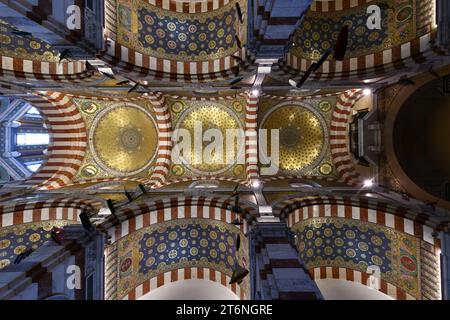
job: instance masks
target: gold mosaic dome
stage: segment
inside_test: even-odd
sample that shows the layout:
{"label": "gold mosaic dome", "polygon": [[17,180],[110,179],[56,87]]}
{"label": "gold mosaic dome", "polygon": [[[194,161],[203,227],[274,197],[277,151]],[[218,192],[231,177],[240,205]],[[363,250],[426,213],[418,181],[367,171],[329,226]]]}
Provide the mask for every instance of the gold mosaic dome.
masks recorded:
{"label": "gold mosaic dome", "polygon": [[[224,172],[233,166],[236,162],[238,153],[244,152],[243,147],[238,145],[236,139],[228,145],[226,140],[227,130],[234,129],[242,129],[240,122],[236,115],[223,106],[217,103],[209,103],[197,107],[193,110],[186,110],[180,119],[177,125],[177,129],[186,129],[189,133],[191,137],[191,152],[188,154],[182,154],[180,161],[191,171],[196,174],[205,174],[210,175]],[[208,141],[203,138],[202,145],[202,152],[198,152],[194,147],[195,131],[194,133],[195,126],[201,124],[202,132],[204,136],[207,130],[214,129],[219,130],[223,138],[222,143],[215,141],[222,145],[223,150],[221,154],[218,152],[212,152],[212,157],[204,157],[210,145],[215,140]]]}
{"label": "gold mosaic dome", "polygon": [[129,175],[136,174],[146,169],[152,162],[156,155],[158,144],[158,132],[154,121],[151,114],[146,110],[140,106],[129,104],[119,104],[106,109],[95,118],[89,135],[91,149],[95,160],[104,170],[112,174],[123,175]]}
{"label": "gold mosaic dome", "polygon": [[279,153],[280,169],[292,173],[299,173],[314,168],[322,159],[326,150],[325,146],[326,132],[326,125],[322,117],[311,108],[303,105],[292,105],[292,103],[287,103],[274,108],[263,120],[262,129],[267,129],[268,147],[272,144],[270,130],[273,129],[279,129]]}

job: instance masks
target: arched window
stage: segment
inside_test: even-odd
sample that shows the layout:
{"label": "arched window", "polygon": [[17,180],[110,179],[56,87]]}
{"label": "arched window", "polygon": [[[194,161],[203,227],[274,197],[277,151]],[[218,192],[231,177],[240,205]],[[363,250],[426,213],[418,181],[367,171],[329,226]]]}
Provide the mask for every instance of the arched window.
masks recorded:
{"label": "arched window", "polygon": [[32,172],[36,172],[41,166],[43,162],[42,159],[41,161],[37,161],[27,162],[25,164],[30,171]]}
{"label": "arched window", "polygon": [[32,133],[27,132],[23,133],[17,133],[16,136],[16,140],[17,146],[21,146],[40,145],[48,145],[49,143],[49,137],[48,133]]}

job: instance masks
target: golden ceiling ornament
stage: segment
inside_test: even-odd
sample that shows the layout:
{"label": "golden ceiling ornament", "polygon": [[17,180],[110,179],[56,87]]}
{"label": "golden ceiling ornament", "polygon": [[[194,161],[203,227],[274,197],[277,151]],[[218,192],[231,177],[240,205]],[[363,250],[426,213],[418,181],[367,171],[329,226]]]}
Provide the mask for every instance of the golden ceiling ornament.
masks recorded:
{"label": "golden ceiling ornament", "polygon": [[262,121],[261,129],[268,129],[267,136],[267,145],[270,150],[271,142],[272,144],[270,130],[273,129],[279,129],[279,166],[280,170],[292,174],[301,174],[308,170],[314,169],[323,159],[327,151],[326,142],[328,136],[327,127],[325,121],[318,111],[308,104],[297,102],[285,102],[276,106],[266,114]]}
{"label": "golden ceiling ornament", "polygon": [[240,165],[236,165],[233,169],[233,173],[235,176],[239,176],[243,174],[244,173],[244,169],[245,169],[243,165],[239,164]]}
{"label": "golden ceiling ornament", "polygon": [[84,166],[81,170],[81,175],[84,177],[89,178],[95,176],[98,172],[98,171],[97,167],[91,164]]}
{"label": "golden ceiling ornament", "polygon": [[99,110],[99,105],[93,102],[89,101],[82,103],[81,107],[81,111],[86,114],[91,115],[95,113]]}
{"label": "golden ceiling ornament", "polygon": [[328,163],[326,163],[322,164],[319,168],[319,172],[324,175],[330,175],[333,171],[333,167],[332,165]]}
{"label": "golden ceiling ornament", "polygon": [[158,144],[158,130],[154,119],[151,113],[141,106],[129,103],[117,103],[104,109],[95,116],[89,132],[89,145],[95,161],[101,168],[110,174],[119,176],[132,175],[137,174],[149,168],[156,156]]}
{"label": "golden ceiling ornament", "polygon": [[244,107],[240,101],[234,101],[233,104],[233,108],[234,108],[236,112],[241,113],[243,111]]}
{"label": "golden ceiling ornament", "polygon": [[[195,106],[185,110],[181,115],[175,129],[185,129],[190,133],[191,139],[191,152],[188,154],[183,154],[179,160],[192,172],[199,175],[215,175],[223,173],[232,168],[237,163],[238,155],[242,155],[245,151],[245,147],[241,139],[232,141],[227,138],[227,130],[239,130],[243,134],[243,128],[241,122],[235,113],[228,107],[216,102],[201,101],[195,103]],[[222,147],[222,151],[212,152],[212,156],[206,156],[207,147],[211,145],[211,141],[206,141],[205,134],[209,129],[218,129],[223,139]],[[195,128],[201,125],[201,133],[202,145],[201,152],[196,152],[194,143],[195,135]]]}
{"label": "golden ceiling ornament", "polygon": [[329,112],[332,108],[332,104],[328,101],[324,100],[319,103],[319,109],[323,112]]}
{"label": "golden ceiling ornament", "polygon": [[171,108],[172,112],[177,113],[179,113],[184,110],[185,104],[183,101],[177,100],[176,102],[175,100],[171,106]]}

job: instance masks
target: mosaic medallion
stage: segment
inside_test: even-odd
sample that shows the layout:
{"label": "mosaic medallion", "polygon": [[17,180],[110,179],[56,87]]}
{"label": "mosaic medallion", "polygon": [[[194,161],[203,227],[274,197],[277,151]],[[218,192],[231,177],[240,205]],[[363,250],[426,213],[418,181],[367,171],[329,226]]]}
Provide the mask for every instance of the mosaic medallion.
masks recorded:
{"label": "mosaic medallion", "polygon": [[89,137],[90,146],[95,160],[101,168],[109,173],[122,176],[127,175],[136,174],[145,170],[151,165],[156,155],[158,144],[158,131],[154,120],[151,114],[141,106],[130,104],[117,104],[105,109],[96,115],[91,127]]}
{"label": "mosaic medallion", "polygon": [[268,146],[272,145],[270,130],[275,129],[279,129],[279,155],[280,169],[287,171],[299,173],[306,170],[313,168],[320,163],[326,152],[325,140],[327,136],[326,124],[324,120],[317,111],[307,104],[298,104],[294,105],[290,102],[279,105],[275,107],[266,115],[262,121],[262,129],[269,130],[267,134]]}
{"label": "mosaic medallion", "polygon": [[[244,145],[241,139],[231,138],[227,138],[227,132],[238,132],[233,130],[240,130],[243,134],[242,124],[236,115],[226,107],[218,103],[212,102],[200,102],[194,107],[186,110],[181,116],[176,126],[176,130],[185,129],[189,136],[191,142],[186,150],[180,153],[180,158],[177,162],[184,164],[192,173],[203,175],[203,174],[210,175],[223,173],[237,163],[237,155],[243,155],[244,149]],[[213,133],[220,134],[221,138],[211,137],[208,135]],[[181,135],[177,133],[174,137],[177,141],[181,141]]]}
{"label": "mosaic medallion", "polygon": [[[181,61],[203,61],[211,59],[217,59],[229,55],[238,50],[234,35],[238,34],[245,44],[246,26],[239,23],[234,2],[229,3],[221,8],[204,13],[190,14],[165,10],[150,4],[146,1],[122,1],[117,2],[117,11],[120,12],[118,19],[118,39],[119,43],[151,56]],[[246,7],[243,0],[239,0],[245,14]]]}

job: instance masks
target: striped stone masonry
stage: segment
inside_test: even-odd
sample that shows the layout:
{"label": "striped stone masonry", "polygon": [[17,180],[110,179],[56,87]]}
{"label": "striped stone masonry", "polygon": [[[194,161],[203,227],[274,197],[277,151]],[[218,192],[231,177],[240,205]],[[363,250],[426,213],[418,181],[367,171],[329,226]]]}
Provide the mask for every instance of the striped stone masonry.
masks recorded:
{"label": "striped stone masonry", "polygon": [[43,116],[47,125],[50,136],[50,141],[48,149],[47,160],[41,169],[23,183],[29,185],[36,186],[43,189],[52,189],[59,188],[72,181],[79,169],[86,152],[87,141],[86,128],[82,117],[78,110],[69,97],[57,92],[43,92],[39,95],[25,96],[22,98],[38,109]]}
{"label": "striped stone masonry", "polygon": [[356,172],[350,151],[349,134],[349,122],[351,119],[351,112],[354,105],[363,95],[362,90],[348,90],[341,94],[338,99],[335,107],[333,111],[330,129],[330,148],[332,159],[340,178],[340,181],[350,185],[357,185],[359,182],[359,174]]}
{"label": "striped stone masonry", "polygon": [[[119,68],[121,73],[126,73],[134,77],[143,77],[161,81],[197,83],[212,81],[221,81],[233,78],[235,74],[231,69],[237,65],[237,62],[229,56],[218,59],[205,61],[190,62],[171,60],[149,56],[141,53],[133,49],[123,46],[112,39],[107,39],[107,50],[103,54],[101,58],[110,65]],[[252,60],[252,57],[248,58],[245,48],[243,48],[233,54],[240,57],[245,60]],[[242,66],[242,72],[251,72],[255,67],[251,67],[248,61]]]}
{"label": "striped stone masonry", "polygon": [[[230,223],[239,216],[230,210],[234,200],[223,197],[212,197],[212,198],[188,196],[180,196],[178,197],[166,198],[138,203],[134,203],[123,209],[119,209],[115,214],[108,217],[98,226],[102,229],[106,231],[111,238],[111,242],[115,242],[121,238],[142,228],[155,224],[178,219],[199,218],[218,220],[223,222]],[[240,216],[243,223],[239,227],[244,234],[248,231],[248,225],[256,214],[258,210],[254,206],[246,203],[240,203],[243,212]]]}
{"label": "striped stone masonry", "polygon": [[[321,67],[311,78],[312,81],[351,80],[365,80],[382,76],[394,73],[399,70],[414,66],[427,61],[436,56],[437,54],[432,48],[430,42],[436,39],[437,35],[435,30],[416,39],[382,51],[361,56],[347,59],[343,61],[325,61]],[[291,75],[300,76],[307,70],[314,61],[298,57],[289,52],[284,61],[280,61],[278,68],[274,68],[276,74],[282,77],[283,73]]]}
{"label": "striped stone masonry", "polygon": [[145,0],[150,4],[170,11],[186,13],[202,13],[212,11],[224,7],[229,3],[234,1],[230,0],[203,0],[194,2],[186,0]]}
{"label": "striped stone masonry", "polygon": [[[280,213],[282,217],[286,218],[287,225],[291,227],[301,221],[319,217],[337,217],[358,220],[373,223],[415,236],[431,244],[437,248],[441,246],[438,239],[432,236],[433,230],[433,225],[426,224],[426,216],[422,214],[418,214],[403,207],[390,204],[374,199],[363,198],[337,197],[329,196],[331,197],[319,197],[308,199],[291,199],[280,204],[275,212]],[[284,209],[278,210],[281,206]]]}
{"label": "striped stone masonry", "polygon": [[367,4],[368,3],[375,2],[375,0],[333,0],[329,1],[313,1],[311,5],[310,10],[316,12],[330,12],[341,11],[350,9]]}
{"label": "striped stone masonry", "polygon": [[168,107],[165,103],[165,96],[161,93],[156,93],[148,96],[148,98],[153,107],[155,112],[158,131],[158,154],[152,175],[146,182],[147,183],[155,187],[160,187],[166,181],[166,177],[170,170],[172,143],[172,128],[170,114]]}
{"label": "striped stone masonry", "polygon": [[194,279],[201,279],[216,282],[226,287],[238,296],[240,299],[245,300],[249,299],[249,293],[242,290],[240,285],[234,284],[230,285],[229,283],[231,278],[229,276],[222,272],[207,268],[197,267],[189,267],[191,268],[186,268],[174,270],[161,274],[144,282],[129,292],[122,300],[135,300],[140,298],[146,294],[159,288],[167,284],[178,281]]}
{"label": "striped stone masonry", "polygon": [[[310,275],[314,280],[325,279],[336,279],[349,281],[362,284],[363,285],[368,286],[368,283],[370,275],[366,273],[351,269],[347,268],[335,267],[317,267],[309,270]],[[379,291],[397,300],[416,300],[415,298],[402,289],[395,286],[380,278],[380,284],[378,290]]]}
{"label": "striped stone masonry", "polygon": [[259,101],[258,97],[253,97],[251,93],[247,93],[247,100],[245,116],[245,155],[247,178],[247,183],[251,183],[251,179],[256,179],[259,177],[258,156],[258,112],[257,114]]}
{"label": "striped stone masonry", "polygon": [[53,62],[49,62],[34,60],[30,60],[14,57],[0,56],[0,77],[7,79],[15,79],[35,81],[73,82],[86,82],[95,81],[101,78],[100,74],[96,74],[92,71],[87,71],[86,68],[85,61]]}

